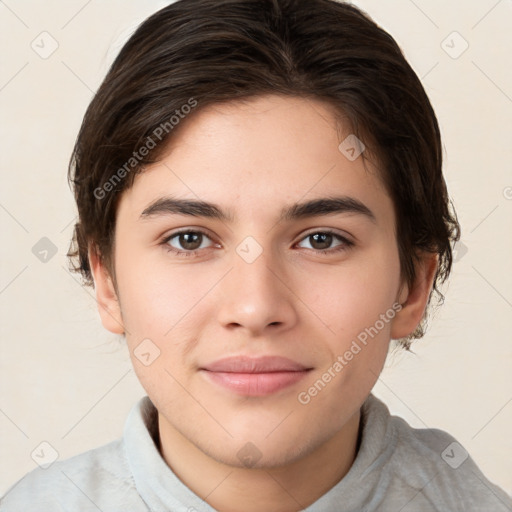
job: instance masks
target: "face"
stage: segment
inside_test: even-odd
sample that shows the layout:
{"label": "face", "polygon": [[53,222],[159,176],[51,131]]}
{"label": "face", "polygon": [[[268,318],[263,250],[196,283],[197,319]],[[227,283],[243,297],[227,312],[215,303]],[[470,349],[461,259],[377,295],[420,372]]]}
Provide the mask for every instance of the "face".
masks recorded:
{"label": "face", "polygon": [[103,316],[107,329],[117,330],[111,318],[119,315],[136,373],[160,415],[160,427],[174,433],[217,461],[240,467],[246,454],[257,467],[288,464],[315,450],[342,429],[368,396],[384,364],[390,338],[399,338],[414,329],[424,309],[420,306],[407,317],[407,307],[399,311],[409,289],[401,286],[393,204],[378,177],[378,169],[371,163],[337,148],[351,130],[337,124],[330,106],[322,101],[266,96],[246,102],[217,105],[196,112],[179,128],[163,159],[138,175],[132,188],[124,193],[118,206],[114,257],[120,309],[113,302]]}

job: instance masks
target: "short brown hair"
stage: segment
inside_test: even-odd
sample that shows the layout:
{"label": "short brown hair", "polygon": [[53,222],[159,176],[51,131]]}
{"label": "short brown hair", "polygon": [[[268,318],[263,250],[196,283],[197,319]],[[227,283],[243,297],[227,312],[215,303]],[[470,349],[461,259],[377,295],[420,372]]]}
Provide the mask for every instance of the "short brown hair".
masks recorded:
{"label": "short brown hair", "polygon": [[[195,111],[215,103],[248,99],[267,93],[326,100],[380,163],[381,179],[393,201],[397,220],[396,230],[402,276],[409,285],[413,282],[419,250],[438,254],[439,259],[432,293],[437,292],[441,304],[444,298],[438,287],[449,275],[452,264],[451,242],[459,240],[460,229],[455,212],[451,206],[442,172],[442,150],[439,126],[431,104],[418,77],[407,62],[395,40],[356,6],[333,0],[179,0],[154,14],[142,23],[120,52],[86,111],[70,162],[68,177],[73,188],[79,215],[68,255],[73,269],[81,274],[86,284],[93,285],[88,256],[89,246],[97,251],[114,279],[113,250],[117,205],[122,192],[132,186],[135,175],[147,165],[158,161],[173,133],[172,117],[183,119],[186,105],[194,104]],[[411,339],[423,337],[427,311],[415,332],[399,343],[409,349]],[[155,132],[161,134],[157,143],[142,156],[138,150],[156,138]]]}

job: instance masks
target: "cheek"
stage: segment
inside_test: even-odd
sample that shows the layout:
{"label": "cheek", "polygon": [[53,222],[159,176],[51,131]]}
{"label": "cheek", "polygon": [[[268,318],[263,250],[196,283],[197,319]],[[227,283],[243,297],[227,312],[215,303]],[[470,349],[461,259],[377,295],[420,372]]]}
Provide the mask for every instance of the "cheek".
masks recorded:
{"label": "cheek", "polygon": [[122,305],[123,319],[129,331],[138,336],[153,336],[159,339],[165,340],[174,336],[175,332],[192,317],[197,317],[197,311],[201,309],[201,303],[211,288],[215,285],[216,279],[213,272],[199,273],[198,268],[193,265],[183,264],[170,265],[165,258],[165,253],[162,249],[162,254],[146,256],[133,253],[126,257],[120,257],[117,264],[118,271],[119,291]]}
{"label": "cheek", "polygon": [[126,339],[134,369],[140,382],[150,396],[158,400],[165,400],[170,403],[182,394],[182,386],[188,389],[192,386],[190,368],[194,363],[194,352],[207,324],[212,322],[214,312],[211,293],[219,278],[213,270],[204,267],[204,272],[199,271],[199,267],[187,264],[171,265],[162,258],[149,260],[132,256],[118,262],[119,291],[122,301],[123,320],[127,330]]}
{"label": "cheek", "polygon": [[211,274],[204,279],[195,275],[192,266],[183,265],[170,267],[163,259],[149,261],[132,254],[129,258],[119,259],[118,271],[119,291],[121,299],[123,319],[127,330],[126,339],[134,369],[140,382],[150,396],[158,400],[166,400],[169,406],[181,393],[182,389],[179,383],[188,388],[187,355],[196,345],[197,333],[201,331],[204,319],[208,317],[204,309],[206,302],[201,300],[214,284],[214,280]]}
{"label": "cheek", "polygon": [[[348,343],[366,328],[373,326],[380,316],[390,309],[395,300],[399,284],[399,266],[398,255],[392,250],[384,248],[380,251],[345,262],[337,266],[330,267],[327,272],[318,273],[304,282],[301,297],[310,308],[329,329],[334,336],[338,344]],[[379,323],[379,327],[389,335],[390,326],[387,322],[384,327]]]}
{"label": "cheek", "polygon": [[348,411],[351,404],[362,402],[374,385],[387,357],[392,321],[396,313],[392,307],[394,300],[398,278],[398,267],[391,262],[386,272],[382,266],[375,268],[363,264],[359,270],[354,268],[338,270],[335,282],[331,279],[316,280],[317,292],[310,294],[312,308],[329,328],[330,333],[323,337],[324,356],[322,365],[303,389],[303,395],[298,397],[301,404],[312,402],[310,411],[317,410],[335,414],[345,406]]}

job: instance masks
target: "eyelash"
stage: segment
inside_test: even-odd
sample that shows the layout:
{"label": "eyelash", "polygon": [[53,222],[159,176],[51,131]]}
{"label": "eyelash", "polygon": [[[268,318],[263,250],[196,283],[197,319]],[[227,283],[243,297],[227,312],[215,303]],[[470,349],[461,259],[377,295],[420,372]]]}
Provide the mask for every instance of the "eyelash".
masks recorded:
{"label": "eyelash", "polygon": [[[342,242],[342,244],[333,249],[321,249],[317,250],[313,249],[307,249],[317,253],[326,255],[333,254],[351,249],[356,244],[346,238],[331,230],[327,229],[325,230],[313,231],[304,236],[299,242],[301,242],[311,236],[317,234],[327,234],[332,236]],[[169,241],[178,236],[185,233],[201,234],[211,239],[208,234],[200,229],[184,229],[186,230],[177,231],[166,237],[161,241],[161,245],[169,252],[181,257],[197,257],[201,249],[182,251],[168,245]]]}

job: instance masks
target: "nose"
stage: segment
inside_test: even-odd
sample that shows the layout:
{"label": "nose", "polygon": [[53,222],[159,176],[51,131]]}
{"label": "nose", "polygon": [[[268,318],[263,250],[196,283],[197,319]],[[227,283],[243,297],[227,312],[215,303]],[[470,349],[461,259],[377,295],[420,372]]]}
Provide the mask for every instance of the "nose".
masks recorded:
{"label": "nose", "polygon": [[222,280],[220,289],[221,301],[218,311],[218,320],[223,327],[231,330],[236,329],[245,330],[252,336],[263,335],[269,332],[275,333],[279,330],[288,330],[297,322],[297,312],[295,306],[297,298],[293,291],[293,287],[282,264],[280,265],[277,257],[272,259],[270,251],[265,250],[252,262],[247,261],[236,252],[233,256],[233,267],[226,277]]}

